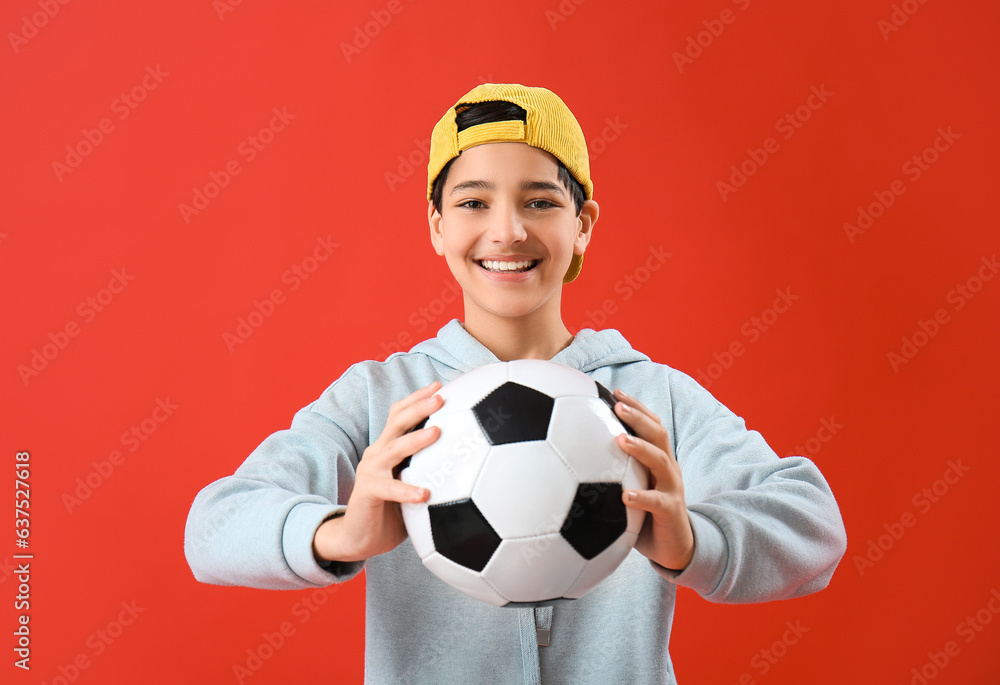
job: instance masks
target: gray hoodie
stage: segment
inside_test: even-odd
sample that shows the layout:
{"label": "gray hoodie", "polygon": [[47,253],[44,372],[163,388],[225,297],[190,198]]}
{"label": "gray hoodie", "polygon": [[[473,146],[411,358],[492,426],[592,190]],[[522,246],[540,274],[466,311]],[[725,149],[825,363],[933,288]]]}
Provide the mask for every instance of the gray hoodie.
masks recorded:
{"label": "gray hoodie", "polygon": [[[695,538],[694,559],[681,573],[661,568],[634,550],[611,576],[585,597],[542,608],[496,608],[465,596],[428,572],[409,542],[365,562],[320,565],[312,554],[313,533],[327,516],[346,507],[359,457],[382,431],[392,404],[437,379],[447,383],[467,371],[499,360],[454,318],[432,338],[384,360],[355,363],[315,401],[295,414],[290,428],[269,435],[234,473],[206,486],[193,501],[185,532],[185,554],[197,581],[273,589],[315,588],[348,580],[366,570],[366,683],[676,683],[668,649],[677,585],[689,587],[710,601],[726,603],[762,602],[810,594],[826,587],[846,548],[846,533],[835,498],[818,468],[805,457],[779,458],[761,437],[690,377],[635,350],[617,330],[584,329],[551,360],[583,371],[609,389],[622,388],[656,413],[667,429],[679,464]],[[548,635],[548,646],[539,646],[538,635]]]}

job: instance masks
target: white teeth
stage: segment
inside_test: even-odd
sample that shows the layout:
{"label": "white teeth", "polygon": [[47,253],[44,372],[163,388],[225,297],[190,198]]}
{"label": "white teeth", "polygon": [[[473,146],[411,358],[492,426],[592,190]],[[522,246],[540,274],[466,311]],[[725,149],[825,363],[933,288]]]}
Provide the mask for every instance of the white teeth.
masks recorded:
{"label": "white teeth", "polygon": [[480,262],[484,268],[493,271],[499,271],[503,272],[512,271],[522,271],[527,269],[537,263],[536,260],[519,261],[515,262],[489,261],[484,261]]}

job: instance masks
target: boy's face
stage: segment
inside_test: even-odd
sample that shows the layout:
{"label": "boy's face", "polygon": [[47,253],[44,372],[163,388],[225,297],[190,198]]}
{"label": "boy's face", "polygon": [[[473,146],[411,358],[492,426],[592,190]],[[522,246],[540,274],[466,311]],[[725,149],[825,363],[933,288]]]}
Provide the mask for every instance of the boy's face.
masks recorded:
{"label": "boy's face", "polygon": [[[559,181],[557,160],[549,153],[523,143],[493,143],[475,146],[463,152],[451,165],[443,190],[440,214],[430,203],[428,210],[432,241],[437,254],[445,257],[450,269],[465,293],[466,317],[479,313],[468,311],[471,306],[502,317],[518,317],[548,305],[558,317],[563,279],[574,253],[584,254],[599,209],[594,201],[587,201],[578,217],[568,189]],[[513,269],[516,261],[531,261],[530,269],[519,273],[486,269],[483,260],[500,260]]]}

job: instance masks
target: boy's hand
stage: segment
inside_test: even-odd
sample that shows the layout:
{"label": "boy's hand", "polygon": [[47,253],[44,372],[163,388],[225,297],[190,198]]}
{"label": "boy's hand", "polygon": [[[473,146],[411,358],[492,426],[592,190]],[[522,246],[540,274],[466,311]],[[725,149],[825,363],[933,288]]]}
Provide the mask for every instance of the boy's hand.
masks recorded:
{"label": "boy's hand", "polygon": [[617,437],[619,447],[650,469],[650,489],[642,491],[627,490],[623,492],[623,502],[629,507],[646,510],[647,516],[635,546],[643,555],[668,569],[682,571],[691,560],[694,550],[694,537],[685,502],[680,466],[673,455],[669,436],[659,417],[634,398],[617,389],[614,394],[619,401],[615,406],[616,415],[637,433],[638,439],[625,432]]}
{"label": "boy's hand", "polygon": [[429,490],[407,484],[393,477],[393,468],[405,458],[434,442],[439,437],[440,428],[435,426],[408,433],[410,429],[439,408],[444,398],[434,393],[442,386],[438,380],[391,405],[385,428],[378,439],[365,450],[357,467],[354,487],[343,516],[326,521],[316,531],[313,542],[314,555],[320,560],[348,562],[361,561],[391,550],[403,541],[407,535],[399,506],[400,502],[423,502],[429,497]]}

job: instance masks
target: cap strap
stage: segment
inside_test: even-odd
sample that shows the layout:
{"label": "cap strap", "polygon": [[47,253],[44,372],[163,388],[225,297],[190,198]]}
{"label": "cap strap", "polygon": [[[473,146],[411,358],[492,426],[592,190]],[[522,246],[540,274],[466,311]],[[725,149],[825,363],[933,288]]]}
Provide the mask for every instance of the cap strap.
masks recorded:
{"label": "cap strap", "polygon": [[514,120],[510,121],[490,122],[472,126],[458,133],[457,138],[459,150],[464,150],[477,145],[493,142],[520,142],[526,138],[524,122]]}

